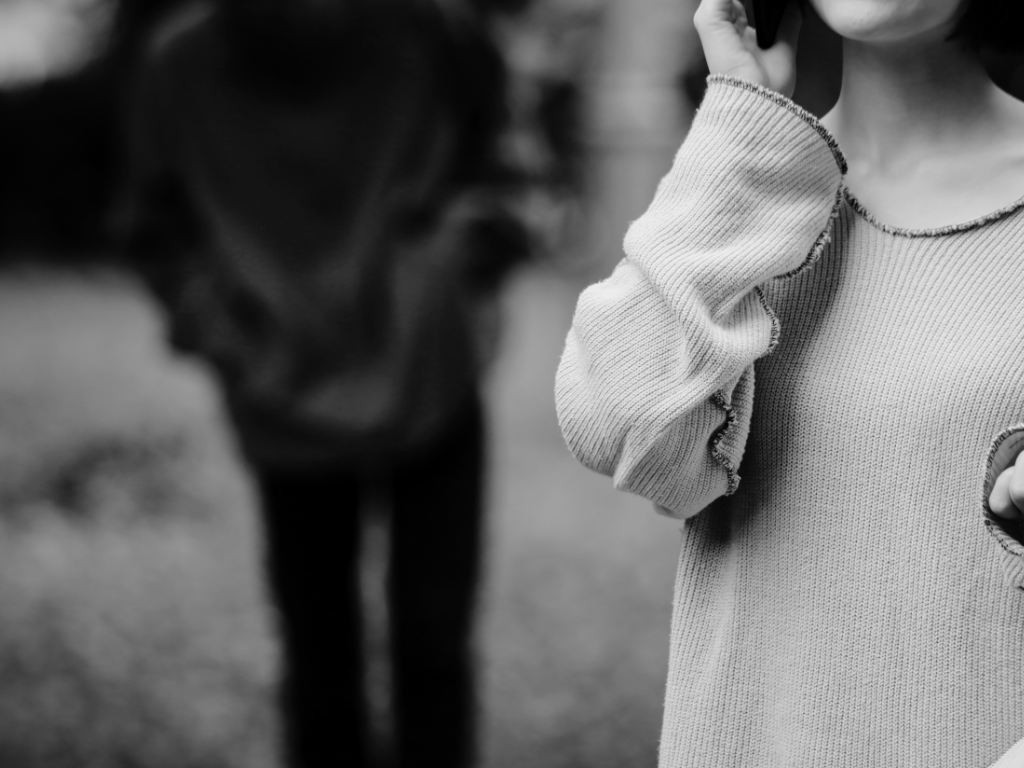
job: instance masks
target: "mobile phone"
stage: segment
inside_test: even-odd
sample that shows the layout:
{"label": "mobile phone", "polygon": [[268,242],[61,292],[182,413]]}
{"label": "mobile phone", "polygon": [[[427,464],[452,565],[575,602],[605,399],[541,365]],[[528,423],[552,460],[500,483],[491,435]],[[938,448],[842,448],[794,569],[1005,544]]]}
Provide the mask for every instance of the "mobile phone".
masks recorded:
{"label": "mobile phone", "polygon": [[774,44],[786,5],[791,0],[751,0],[753,10],[754,24],[758,46],[762,49],[770,48]]}

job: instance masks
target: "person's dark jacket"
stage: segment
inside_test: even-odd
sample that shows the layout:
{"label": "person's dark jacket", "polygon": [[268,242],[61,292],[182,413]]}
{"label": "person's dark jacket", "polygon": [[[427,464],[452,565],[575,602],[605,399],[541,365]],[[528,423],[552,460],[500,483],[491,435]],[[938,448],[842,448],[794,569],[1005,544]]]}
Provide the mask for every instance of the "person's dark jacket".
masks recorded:
{"label": "person's dark jacket", "polygon": [[[239,43],[217,15],[205,15],[164,36],[143,72],[136,128],[136,184],[127,244],[132,258],[168,312],[173,345],[208,360],[220,376],[245,449],[258,461],[275,462],[364,457],[412,446],[427,439],[474,393],[487,344],[482,344],[500,278],[527,253],[527,235],[511,209],[518,179],[500,160],[500,141],[505,115],[505,77],[501,59],[490,39],[472,24],[453,22],[425,3],[384,3],[339,27],[330,47],[295,53],[294,67],[273,67]],[[285,47],[273,53],[290,61]]]}

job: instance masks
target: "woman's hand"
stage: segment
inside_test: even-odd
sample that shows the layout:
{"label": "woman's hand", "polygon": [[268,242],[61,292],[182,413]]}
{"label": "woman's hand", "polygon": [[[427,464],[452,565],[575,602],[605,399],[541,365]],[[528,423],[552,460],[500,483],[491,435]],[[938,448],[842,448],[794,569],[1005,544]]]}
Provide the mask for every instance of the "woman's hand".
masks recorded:
{"label": "woman's hand", "polygon": [[1024,451],[1017,458],[1015,464],[1002,472],[998,477],[989,496],[989,507],[993,514],[1005,519],[1024,520]]}
{"label": "woman's hand", "polygon": [[772,89],[787,96],[792,96],[796,79],[795,52],[801,21],[801,14],[797,0],[791,0],[785,10],[775,44],[765,51],[758,47],[754,28],[749,25],[742,0],[702,0],[694,18],[694,23],[700,37],[710,73],[731,75]]}

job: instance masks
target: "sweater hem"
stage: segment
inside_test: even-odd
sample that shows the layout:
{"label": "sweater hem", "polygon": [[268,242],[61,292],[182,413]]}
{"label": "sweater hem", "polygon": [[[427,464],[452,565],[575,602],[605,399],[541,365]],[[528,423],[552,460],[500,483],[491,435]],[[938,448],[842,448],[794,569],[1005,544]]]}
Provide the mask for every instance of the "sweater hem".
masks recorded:
{"label": "sweater hem", "polygon": [[927,238],[940,237],[972,230],[1007,217],[1024,207],[1024,196],[1012,203],[983,216],[961,223],[939,227],[915,229],[899,227],[880,222],[846,187],[844,194],[847,201],[855,212],[871,226],[887,234],[907,238]]}
{"label": "sweater hem", "polygon": [[779,280],[791,278],[796,276],[815,264],[831,241],[833,229],[838,218],[845,198],[846,190],[845,185],[841,184],[837,189],[834,203],[827,222],[805,259],[798,267],[784,274],[777,276],[773,279]]}
{"label": "sweater hem", "polygon": [[[781,337],[780,325],[777,316],[767,300],[761,287],[756,285],[752,290],[770,321],[771,325],[770,337],[768,347],[760,357],[764,357],[773,353],[779,342]],[[798,268],[793,274],[803,268]]]}
{"label": "sweater hem", "polygon": [[715,461],[725,470],[727,477],[727,488],[724,495],[729,496],[734,494],[738,489],[740,481],[736,465],[724,452],[721,447],[722,442],[735,426],[737,419],[736,411],[727,401],[723,391],[717,391],[711,396],[710,400],[713,405],[723,411],[725,418],[723,425],[715,432],[710,443],[710,451]]}

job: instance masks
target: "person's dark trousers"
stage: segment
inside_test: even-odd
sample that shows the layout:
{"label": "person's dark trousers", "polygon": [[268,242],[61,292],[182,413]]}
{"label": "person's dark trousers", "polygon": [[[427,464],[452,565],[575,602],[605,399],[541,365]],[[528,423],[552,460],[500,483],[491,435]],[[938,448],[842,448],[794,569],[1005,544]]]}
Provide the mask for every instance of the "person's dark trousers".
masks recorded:
{"label": "person's dark trousers", "polygon": [[484,453],[483,423],[479,401],[474,400],[446,436],[417,456],[395,465],[391,480],[393,503],[390,586],[393,667],[395,674],[395,708],[400,768],[464,768],[472,763],[475,709],[471,641],[473,611],[479,570],[483,499]]}
{"label": "person's dark trousers", "polygon": [[358,576],[359,509],[362,491],[358,477],[349,473],[293,473],[261,471],[258,476],[262,497],[267,572],[272,599],[277,608],[283,648],[284,679],[281,697],[288,768],[311,768],[315,766],[363,766],[366,752],[366,716],[362,686],[360,599]]}
{"label": "person's dark trousers", "polygon": [[373,479],[346,468],[308,472],[257,471],[264,512],[268,576],[281,623],[285,667],[284,704],[286,737],[292,768],[359,768],[367,763],[365,694],[363,690],[358,552],[361,501],[382,481],[391,504],[391,546],[389,584],[396,748],[401,768],[464,768],[472,763],[475,708],[471,643],[473,608],[479,569],[483,485],[484,439],[480,404],[474,400],[444,434],[423,449],[376,468]]}

